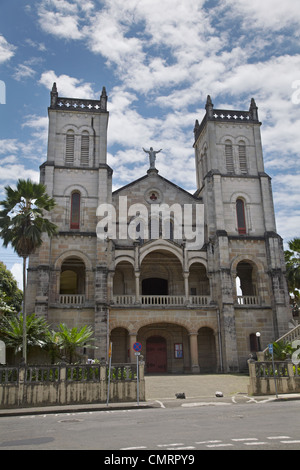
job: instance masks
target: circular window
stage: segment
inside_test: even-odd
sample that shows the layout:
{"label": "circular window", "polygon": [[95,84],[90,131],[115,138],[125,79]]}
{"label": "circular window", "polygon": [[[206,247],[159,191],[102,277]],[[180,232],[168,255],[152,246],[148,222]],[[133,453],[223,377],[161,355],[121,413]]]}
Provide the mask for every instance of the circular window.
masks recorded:
{"label": "circular window", "polygon": [[162,200],[162,198],[161,194],[159,190],[155,188],[151,188],[153,189],[148,189],[145,194],[145,198],[147,202],[151,204],[155,203],[159,204]]}

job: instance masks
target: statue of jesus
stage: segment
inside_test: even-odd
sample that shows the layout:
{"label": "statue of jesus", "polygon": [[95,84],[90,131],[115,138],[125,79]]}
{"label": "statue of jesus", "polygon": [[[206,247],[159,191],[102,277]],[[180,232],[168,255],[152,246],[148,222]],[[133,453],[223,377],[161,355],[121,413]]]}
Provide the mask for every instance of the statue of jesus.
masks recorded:
{"label": "statue of jesus", "polygon": [[148,153],[149,157],[150,165],[150,169],[155,169],[155,166],[156,154],[160,152],[163,149],[157,150],[159,151],[154,151],[152,147],[151,146],[149,151],[144,149],[143,147],[143,149],[145,153]]}

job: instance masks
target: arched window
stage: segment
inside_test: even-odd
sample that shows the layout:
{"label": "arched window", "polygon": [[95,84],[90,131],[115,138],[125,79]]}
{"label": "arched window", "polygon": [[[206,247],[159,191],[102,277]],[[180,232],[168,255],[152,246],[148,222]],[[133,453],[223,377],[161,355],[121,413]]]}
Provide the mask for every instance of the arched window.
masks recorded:
{"label": "arched window", "polygon": [[89,164],[89,133],[86,131],[84,131],[81,136],[81,149],[80,164],[86,166],[90,165]]}
{"label": "arched window", "polygon": [[75,137],[74,132],[73,130],[69,130],[67,133],[66,138],[66,151],[65,160],[66,164],[73,165],[74,163],[74,151]]}
{"label": "arched window", "polygon": [[60,282],[60,294],[66,295],[67,294],[74,295],[81,294],[79,295],[85,294],[85,279],[86,275],[84,262],[79,258],[74,256],[66,259],[63,263],[61,267]]}
{"label": "arched window", "polygon": [[233,152],[233,150],[232,143],[229,139],[225,141],[225,154],[226,168],[227,172],[232,173],[234,172]]}
{"label": "arched window", "polygon": [[78,192],[73,192],[71,196],[71,208],[70,227],[72,229],[79,229],[80,225],[80,193]]}
{"label": "arched window", "polygon": [[238,229],[238,233],[241,234],[246,234],[246,229],[245,212],[244,201],[241,199],[237,199],[236,204],[237,223]]}
{"label": "arched window", "polygon": [[244,141],[239,141],[238,146],[239,164],[241,173],[247,173],[247,167],[246,150],[246,146]]}

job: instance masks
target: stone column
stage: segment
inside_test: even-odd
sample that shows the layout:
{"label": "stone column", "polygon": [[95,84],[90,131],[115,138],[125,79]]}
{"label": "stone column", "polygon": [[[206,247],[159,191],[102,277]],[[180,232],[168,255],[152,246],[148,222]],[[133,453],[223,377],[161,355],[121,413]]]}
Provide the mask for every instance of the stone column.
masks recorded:
{"label": "stone column", "polygon": [[188,280],[189,276],[189,272],[183,272],[184,281],[185,293],[185,297],[186,305],[189,301],[189,284]]}
{"label": "stone column", "polygon": [[109,308],[107,302],[107,281],[108,271],[106,266],[102,266],[98,265],[95,271],[95,325],[94,329],[95,333],[95,346],[97,346],[97,349],[95,349],[95,357],[98,359],[107,358],[107,341],[109,326],[108,322],[109,320]]}
{"label": "stone column", "polygon": [[189,334],[190,342],[190,348],[191,366],[191,372],[196,374],[200,372],[198,357],[198,333],[193,332]]}
{"label": "stone column", "polygon": [[140,271],[135,271],[135,303],[140,303]]}

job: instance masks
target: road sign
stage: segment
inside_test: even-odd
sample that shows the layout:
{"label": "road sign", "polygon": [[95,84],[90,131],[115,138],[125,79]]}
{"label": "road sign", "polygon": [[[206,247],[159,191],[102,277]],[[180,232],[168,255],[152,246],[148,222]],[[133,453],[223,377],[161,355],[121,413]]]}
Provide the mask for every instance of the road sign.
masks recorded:
{"label": "road sign", "polygon": [[273,353],[273,344],[272,343],[268,345],[270,355],[271,354]]}
{"label": "road sign", "polygon": [[135,344],[134,342],[133,349],[137,352],[141,351],[142,347],[141,343],[137,342]]}
{"label": "road sign", "polygon": [[140,354],[142,353],[138,352],[133,353],[136,355],[134,356],[140,356]]}

